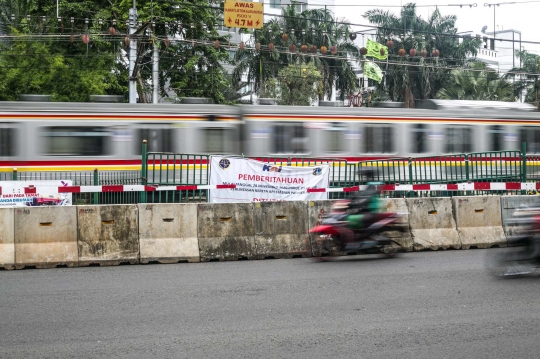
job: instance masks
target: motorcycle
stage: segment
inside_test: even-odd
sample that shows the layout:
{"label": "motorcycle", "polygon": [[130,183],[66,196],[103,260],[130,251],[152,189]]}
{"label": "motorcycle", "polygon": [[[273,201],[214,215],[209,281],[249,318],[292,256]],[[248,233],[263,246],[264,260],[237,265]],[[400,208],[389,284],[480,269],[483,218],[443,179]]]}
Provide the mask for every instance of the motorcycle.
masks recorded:
{"label": "motorcycle", "polygon": [[368,225],[364,228],[357,230],[350,228],[347,218],[348,215],[347,210],[348,201],[340,201],[334,205],[329,215],[323,218],[322,223],[312,228],[308,232],[319,237],[315,242],[321,253],[321,257],[313,257],[319,260],[327,260],[322,256],[323,252],[327,252],[330,257],[335,257],[341,253],[374,254],[382,254],[387,257],[394,257],[399,252],[403,251],[403,247],[396,241],[388,237],[387,232],[394,231],[405,232],[407,228],[399,223],[400,218],[406,214],[402,213],[385,213],[369,214],[370,218]]}
{"label": "motorcycle", "polygon": [[540,208],[532,209],[527,208],[518,210],[514,213],[515,219],[508,224],[522,227],[518,234],[508,238],[507,241],[508,248],[494,254],[488,253],[487,260],[487,268],[490,273],[497,277],[512,277],[528,275],[536,271],[540,264]]}

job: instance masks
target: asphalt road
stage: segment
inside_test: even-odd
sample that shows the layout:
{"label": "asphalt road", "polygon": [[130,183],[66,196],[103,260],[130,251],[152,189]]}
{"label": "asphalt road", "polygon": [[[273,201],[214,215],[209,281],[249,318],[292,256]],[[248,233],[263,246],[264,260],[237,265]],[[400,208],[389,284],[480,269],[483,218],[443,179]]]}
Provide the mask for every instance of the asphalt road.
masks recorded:
{"label": "asphalt road", "polygon": [[308,259],[251,261],[164,265],[140,265],[115,267],[6,271],[0,272],[0,358],[311,358],[540,358],[540,276],[507,280],[494,280],[484,271],[484,256],[496,250],[456,251],[408,253],[397,259],[381,259],[371,256],[345,257],[331,263],[315,263]]}

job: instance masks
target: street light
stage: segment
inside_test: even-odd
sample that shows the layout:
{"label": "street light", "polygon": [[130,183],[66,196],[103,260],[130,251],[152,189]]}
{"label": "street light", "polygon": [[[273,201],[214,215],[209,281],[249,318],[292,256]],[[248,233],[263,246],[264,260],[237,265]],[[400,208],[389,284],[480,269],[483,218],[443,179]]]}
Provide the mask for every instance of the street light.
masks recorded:
{"label": "street light", "polygon": [[495,16],[496,16],[495,11],[496,7],[507,4],[514,4],[517,2],[502,2],[500,3],[484,3],[484,7],[492,7],[493,5],[494,16],[493,14],[494,19],[493,22],[494,26],[493,31],[493,38],[495,42],[496,33]]}

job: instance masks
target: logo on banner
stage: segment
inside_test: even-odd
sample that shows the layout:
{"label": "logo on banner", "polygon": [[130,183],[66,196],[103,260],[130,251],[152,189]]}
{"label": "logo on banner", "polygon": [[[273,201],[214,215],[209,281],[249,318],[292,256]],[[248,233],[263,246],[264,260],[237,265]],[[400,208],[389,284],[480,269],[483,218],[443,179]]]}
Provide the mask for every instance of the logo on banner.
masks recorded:
{"label": "logo on banner", "polygon": [[322,168],[318,167],[319,168],[314,168],[312,173],[314,174],[312,175],[318,176],[322,174]]}
{"label": "logo on banner", "polygon": [[282,166],[272,165],[274,166],[272,166],[268,164],[264,164],[263,167],[263,171],[276,172],[281,172],[282,170]]}
{"label": "logo on banner", "polygon": [[219,167],[223,169],[224,170],[230,167],[230,162],[229,160],[224,158],[219,161]]}

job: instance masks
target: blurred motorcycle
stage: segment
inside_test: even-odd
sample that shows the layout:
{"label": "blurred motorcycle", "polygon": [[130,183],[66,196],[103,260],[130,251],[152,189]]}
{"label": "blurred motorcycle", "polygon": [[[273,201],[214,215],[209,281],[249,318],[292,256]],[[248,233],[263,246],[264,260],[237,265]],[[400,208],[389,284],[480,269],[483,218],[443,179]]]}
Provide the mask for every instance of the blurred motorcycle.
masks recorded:
{"label": "blurred motorcycle", "polygon": [[514,211],[514,219],[508,224],[518,227],[517,234],[507,239],[508,248],[496,253],[488,253],[487,258],[487,268],[492,275],[499,277],[509,277],[522,276],[533,273],[540,265],[540,208],[525,208]]}
{"label": "blurred motorcycle", "polygon": [[[329,215],[324,218],[321,224],[311,228],[309,232],[314,235],[319,236],[315,242],[322,255],[326,251],[330,257],[335,257],[341,252],[353,252],[361,254],[368,254],[381,253],[388,257],[393,257],[399,252],[403,250],[402,246],[396,241],[388,237],[385,232],[392,231],[398,231],[403,232],[407,229],[399,223],[399,219],[405,214],[399,213],[379,213],[366,215],[367,222],[366,226],[360,229],[352,229],[347,219],[347,213],[348,201],[338,201],[333,207]],[[324,260],[327,258],[320,256],[313,259]]]}

